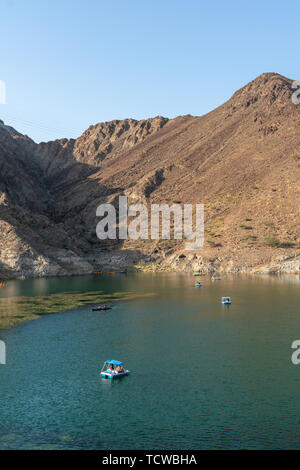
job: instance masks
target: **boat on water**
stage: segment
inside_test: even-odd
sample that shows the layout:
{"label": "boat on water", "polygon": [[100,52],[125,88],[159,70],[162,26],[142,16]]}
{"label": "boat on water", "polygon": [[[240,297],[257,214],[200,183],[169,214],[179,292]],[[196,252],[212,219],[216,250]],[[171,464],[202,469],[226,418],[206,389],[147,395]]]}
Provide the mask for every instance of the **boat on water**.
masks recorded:
{"label": "boat on water", "polygon": [[201,287],[202,285],[202,283],[200,282],[195,282],[195,287]]}
{"label": "boat on water", "polygon": [[197,276],[205,276],[208,274],[206,273],[195,273],[192,275]]}
{"label": "boat on water", "polygon": [[129,374],[129,371],[123,367],[123,363],[119,361],[113,360],[106,360],[104,364],[100,373],[101,377],[105,379],[117,379]]}
{"label": "boat on water", "polygon": [[211,280],[213,281],[222,280],[222,277],[212,276]]}
{"label": "boat on water", "polygon": [[222,297],[222,299],[221,303],[224,305],[230,305],[232,302],[230,297]]}
{"label": "boat on water", "polygon": [[104,311],[112,309],[112,307],[104,305],[102,306],[100,306],[92,308],[92,311]]}

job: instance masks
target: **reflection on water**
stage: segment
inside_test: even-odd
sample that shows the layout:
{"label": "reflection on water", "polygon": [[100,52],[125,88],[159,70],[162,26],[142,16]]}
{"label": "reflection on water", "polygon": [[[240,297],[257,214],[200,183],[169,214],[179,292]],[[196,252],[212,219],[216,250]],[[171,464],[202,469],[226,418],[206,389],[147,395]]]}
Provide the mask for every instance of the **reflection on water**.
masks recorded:
{"label": "reflection on water", "polygon": [[[195,288],[193,275],[141,274],[125,276],[103,276],[10,281],[1,296],[38,296],[65,292],[88,291],[158,293],[158,297],[118,303],[110,312],[92,312],[90,307],[82,307],[63,314],[52,315],[0,332],[0,338],[7,344],[7,366],[0,366],[0,449],[111,449],[282,448],[299,448],[299,419],[300,407],[298,399],[300,368],[291,364],[291,342],[300,338],[299,307],[299,277],[230,277],[214,282],[207,278],[203,279],[203,288]],[[129,376],[113,382],[101,379],[99,373],[104,361],[111,358],[123,360],[131,372]],[[220,299],[228,294],[233,300],[232,306],[221,306]]]}

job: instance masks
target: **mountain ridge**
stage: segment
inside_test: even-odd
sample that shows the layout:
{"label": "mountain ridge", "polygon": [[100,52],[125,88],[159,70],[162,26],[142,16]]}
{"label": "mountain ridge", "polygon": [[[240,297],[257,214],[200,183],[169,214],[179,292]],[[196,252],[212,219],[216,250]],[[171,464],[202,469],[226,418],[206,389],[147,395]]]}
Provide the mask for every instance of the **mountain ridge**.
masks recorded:
{"label": "mountain ridge", "polygon": [[[203,268],[212,271],[241,271],[261,268],[266,265],[280,271],[282,262],[294,263],[296,267],[288,268],[298,273],[299,241],[299,202],[300,108],[292,104],[292,81],[278,74],[269,73],[261,75],[233,94],[229,100],[208,114],[201,116],[186,115],[171,119],[160,116],[139,121],[132,119],[118,120],[92,125],[77,139],[62,139],[36,144],[31,139],[0,123],[0,222],[1,236],[0,271],[3,276],[32,276],[85,273],[111,266],[129,267],[140,263],[143,269],[170,269],[191,271]],[[156,203],[205,203],[205,247],[197,253],[185,253],[183,242],[168,241],[126,241],[121,244],[100,242],[95,235],[96,223],[96,208],[100,203],[117,201],[118,196],[126,194],[131,202]]]}

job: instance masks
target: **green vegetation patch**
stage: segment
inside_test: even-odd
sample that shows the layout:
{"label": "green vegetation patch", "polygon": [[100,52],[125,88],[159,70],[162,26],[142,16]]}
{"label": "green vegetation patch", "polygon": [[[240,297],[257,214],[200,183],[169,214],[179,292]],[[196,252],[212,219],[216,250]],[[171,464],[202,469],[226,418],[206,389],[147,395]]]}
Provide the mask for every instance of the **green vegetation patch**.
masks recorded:
{"label": "green vegetation patch", "polygon": [[62,312],[75,309],[84,306],[127,300],[132,300],[147,297],[151,297],[155,295],[150,293],[142,294],[118,292],[114,293],[105,293],[101,291],[95,292],[72,292],[52,294],[47,296],[23,297],[10,297],[0,298],[0,328],[8,328],[24,322],[35,319],[42,315]]}
{"label": "green vegetation patch", "polygon": [[278,238],[274,237],[269,237],[265,238],[264,244],[267,246],[274,247],[278,247],[280,244],[280,240]]}

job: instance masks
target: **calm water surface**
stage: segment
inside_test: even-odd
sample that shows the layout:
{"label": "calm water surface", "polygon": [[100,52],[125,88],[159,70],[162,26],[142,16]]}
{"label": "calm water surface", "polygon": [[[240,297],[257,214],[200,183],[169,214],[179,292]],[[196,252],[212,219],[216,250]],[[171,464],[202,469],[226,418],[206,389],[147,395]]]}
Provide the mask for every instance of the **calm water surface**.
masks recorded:
{"label": "calm water surface", "polygon": [[[300,338],[300,278],[228,278],[213,283],[206,278],[202,288],[194,288],[194,278],[190,275],[140,275],[123,276],[58,278],[38,280],[12,281],[0,295],[45,295],[49,293],[84,290],[156,292],[158,297],[119,303],[109,312],[93,312],[87,307],[68,312],[50,315],[8,330],[0,330],[0,338],[7,344],[7,366],[0,366],[0,449],[175,449],[300,448],[300,368],[291,364],[291,342]],[[99,372],[105,359],[124,360],[132,375],[113,383],[100,379]],[[220,304],[221,295],[231,295],[234,303],[228,308]]]}

